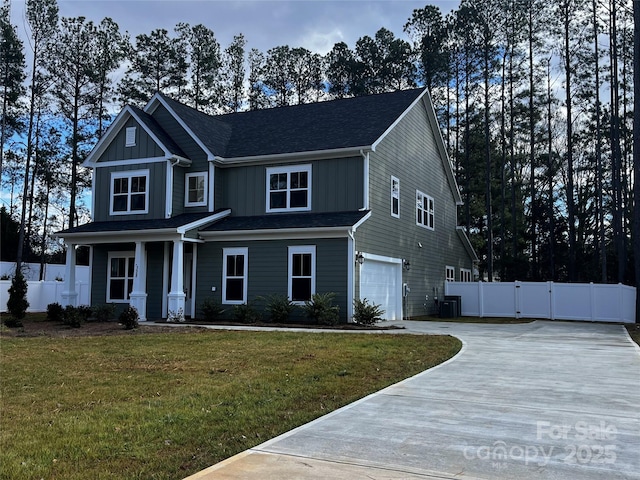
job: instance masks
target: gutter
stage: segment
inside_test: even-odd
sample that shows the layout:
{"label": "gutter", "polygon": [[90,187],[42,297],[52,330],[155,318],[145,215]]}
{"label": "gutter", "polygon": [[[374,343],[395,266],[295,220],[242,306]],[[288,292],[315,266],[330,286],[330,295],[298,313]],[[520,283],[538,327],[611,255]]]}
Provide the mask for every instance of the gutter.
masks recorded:
{"label": "gutter", "polygon": [[342,156],[354,156],[359,155],[364,151],[372,151],[372,146],[359,146],[355,147],[351,147],[323,150],[318,150],[302,152],[278,153],[273,154],[226,158],[221,156],[216,156],[212,159],[221,165],[233,165],[257,163],[302,160],[330,158]]}

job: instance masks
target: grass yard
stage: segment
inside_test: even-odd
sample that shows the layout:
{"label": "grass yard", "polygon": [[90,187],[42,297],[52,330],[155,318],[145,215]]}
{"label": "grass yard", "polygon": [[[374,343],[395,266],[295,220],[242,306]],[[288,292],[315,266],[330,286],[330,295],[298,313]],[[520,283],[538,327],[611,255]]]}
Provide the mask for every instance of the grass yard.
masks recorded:
{"label": "grass yard", "polygon": [[393,383],[445,361],[459,351],[461,344],[454,337],[374,334],[204,331],[200,329],[182,329],[173,332],[75,337],[0,337],[0,479],[179,479]]}

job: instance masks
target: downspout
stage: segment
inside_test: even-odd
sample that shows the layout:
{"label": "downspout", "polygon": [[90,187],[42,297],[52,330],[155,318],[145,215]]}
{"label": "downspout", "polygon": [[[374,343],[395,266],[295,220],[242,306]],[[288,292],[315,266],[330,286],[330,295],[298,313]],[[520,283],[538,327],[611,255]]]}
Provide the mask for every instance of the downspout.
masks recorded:
{"label": "downspout", "polygon": [[347,323],[353,323],[354,306],[353,305],[355,298],[355,255],[355,229],[348,230],[348,249],[347,253],[348,259],[347,281],[348,287],[347,310]]}
{"label": "downspout", "polygon": [[166,190],[165,218],[170,218],[172,214],[173,190],[173,167],[179,163],[180,159],[174,157],[168,159],[169,161],[167,169]]}
{"label": "downspout", "polygon": [[360,149],[360,153],[363,158],[363,207],[359,210],[369,210],[369,167],[370,162],[369,151],[365,155],[364,150]]}

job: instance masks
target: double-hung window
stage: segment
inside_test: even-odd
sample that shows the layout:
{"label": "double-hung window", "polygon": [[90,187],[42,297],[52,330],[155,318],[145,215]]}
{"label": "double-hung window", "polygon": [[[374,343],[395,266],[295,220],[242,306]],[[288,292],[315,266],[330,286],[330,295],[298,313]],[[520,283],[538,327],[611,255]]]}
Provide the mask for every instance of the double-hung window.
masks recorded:
{"label": "double-hung window", "polygon": [[227,248],[223,249],[223,304],[247,304],[247,284],[248,262],[248,248]]}
{"label": "double-hung window", "polygon": [[114,215],[133,214],[143,214],[148,213],[149,170],[133,171],[113,172],[111,175],[111,187],[110,214]]}
{"label": "double-hung window", "polygon": [[416,224],[423,227],[433,230],[434,228],[434,199],[420,191],[416,190]]}
{"label": "double-hung window", "polygon": [[398,178],[391,176],[391,216],[396,218],[400,218],[400,209],[399,211],[400,203],[400,182]]}
{"label": "double-hung window", "polygon": [[292,165],[294,166],[277,167],[267,168],[266,175],[267,179],[266,188],[266,212],[291,211],[307,211],[311,209],[311,165]]}
{"label": "double-hung window", "polygon": [[470,269],[461,268],[460,271],[460,281],[463,282],[471,282],[471,273],[472,273]]}
{"label": "double-hung window", "polygon": [[108,256],[107,289],[107,302],[120,303],[128,302],[133,286],[134,271],[135,265],[134,257],[134,252],[110,252]]}
{"label": "double-hung window", "polygon": [[451,266],[446,266],[446,280],[447,282],[451,282],[455,281],[455,267]]}
{"label": "double-hung window", "polygon": [[316,272],[315,258],[316,256],[316,246],[293,246],[288,249],[289,260],[288,273],[289,271],[288,292],[289,299],[293,302],[300,304],[311,299],[311,295],[315,294]]}
{"label": "double-hung window", "polygon": [[198,172],[196,173],[189,173],[185,175],[185,206],[205,206],[207,203],[207,172]]}

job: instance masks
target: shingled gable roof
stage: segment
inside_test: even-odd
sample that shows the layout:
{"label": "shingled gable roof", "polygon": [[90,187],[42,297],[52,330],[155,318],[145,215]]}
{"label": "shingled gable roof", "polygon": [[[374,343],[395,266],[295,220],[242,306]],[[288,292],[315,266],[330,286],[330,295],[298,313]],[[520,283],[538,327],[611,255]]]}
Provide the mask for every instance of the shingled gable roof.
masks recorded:
{"label": "shingled gable roof", "polygon": [[130,117],[133,117],[141,126],[158,144],[168,158],[178,158],[187,160],[187,156],[176,143],[163,129],[152,116],[140,109],[134,106],[125,106],[90,153],[84,163],[85,166],[93,166],[104,152],[114,138],[125,124]]}
{"label": "shingled gable roof", "polygon": [[[426,93],[424,89],[412,89],[387,93],[299,105],[258,110],[214,116],[207,115],[159,93],[154,98],[170,110],[209,154],[221,160],[310,152],[371,147],[407,109]],[[154,100],[144,109],[152,113]]]}

